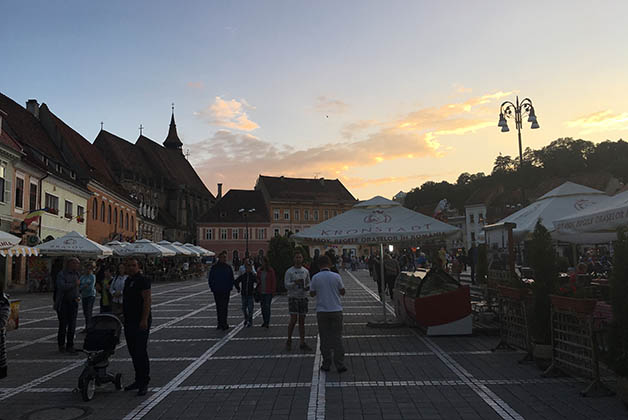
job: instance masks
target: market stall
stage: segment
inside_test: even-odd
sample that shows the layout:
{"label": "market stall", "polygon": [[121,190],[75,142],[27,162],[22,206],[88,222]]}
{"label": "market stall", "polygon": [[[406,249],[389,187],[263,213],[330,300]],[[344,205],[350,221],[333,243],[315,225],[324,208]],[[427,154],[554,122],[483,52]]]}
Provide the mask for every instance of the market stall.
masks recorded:
{"label": "market stall", "polygon": [[[446,237],[458,233],[460,229],[425,215],[413,211],[402,206],[397,202],[377,196],[369,200],[358,203],[350,210],[292,236],[297,240],[307,243],[330,244],[357,244],[368,245],[379,244],[380,250],[380,261],[384,260],[384,245],[402,243],[441,240]],[[385,326],[391,323],[387,316],[385,301],[385,294],[382,295],[383,318],[368,324],[375,326]],[[384,264],[380,264],[381,270],[381,278],[384,278]]]}

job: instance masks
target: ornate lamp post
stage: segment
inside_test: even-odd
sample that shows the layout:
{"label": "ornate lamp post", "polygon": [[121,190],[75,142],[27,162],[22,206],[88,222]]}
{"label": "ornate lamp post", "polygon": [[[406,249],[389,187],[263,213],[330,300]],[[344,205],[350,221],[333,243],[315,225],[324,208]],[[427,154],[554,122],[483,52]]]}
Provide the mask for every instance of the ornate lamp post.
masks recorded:
{"label": "ornate lamp post", "polygon": [[244,219],[245,221],[245,238],[246,242],[245,249],[245,258],[249,258],[249,250],[248,246],[249,238],[248,219],[248,215],[255,212],[255,208],[246,209],[242,208],[238,210],[238,211]]}
{"label": "ornate lamp post", "polygon": [[[500,111],[498,127],[501,127],[501,132],[508,132],[510,131],[508,126],[507,119],[514,119],[518,135],[519,156],[520,160],[519,170],[521,174],[523,166],[522,148],[521,131],[523,118],[528,116],[527,121],[531,123],[531,129],[538,129],[539,127],[532,102],[529,98],[525,98],[520,103],[517,95],[515,103],[508,101],[503,102],[500,107]],[[522,198],[525,203],[525,193],[522,185]]]}

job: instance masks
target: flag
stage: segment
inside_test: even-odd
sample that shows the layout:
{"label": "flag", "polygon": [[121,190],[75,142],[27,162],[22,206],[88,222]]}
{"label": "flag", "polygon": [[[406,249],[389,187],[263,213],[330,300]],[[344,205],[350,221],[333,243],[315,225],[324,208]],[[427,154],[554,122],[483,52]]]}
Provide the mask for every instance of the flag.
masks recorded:
{"label": "flag", "polygon": [[24,223],[25,223],[27,227],[33,222],[47,211],[47,207],[43,209],[33,210],[25,216]]}

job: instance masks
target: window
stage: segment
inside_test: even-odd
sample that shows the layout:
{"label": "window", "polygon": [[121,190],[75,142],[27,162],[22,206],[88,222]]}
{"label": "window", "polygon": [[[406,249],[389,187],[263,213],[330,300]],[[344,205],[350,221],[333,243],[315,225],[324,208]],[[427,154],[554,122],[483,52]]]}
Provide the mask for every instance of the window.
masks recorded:
{"label": "window", "polygon": [[38,187],[37,183],[30,183],[29,198],[29,207],[30,211],[33,211],[37,209],[38,197]]}
{"label": "window", "polygon": [[4,166],[0,166],[0,202],[5,202],[5,188],[7,183],[5,177],[6,173],[6,169]]}
{"label": "window", "polygon": [[274,209],[274,220],[279,220],[279,209]]}
{"label": "window", "polygon": [[119,227],[122,228],[124,227],[124,215],[122,211],[123,210],[120,210]]}
{"label": "window", "polygon": [[95,197],[93,200],[93,220],[98,220],[98,201]]}
{"label": "window", "polygon": [[206,228],[205,231],[205,240],[213,240],[213,229],[211,228]]}
{"label": "window", "polygon": [[276,237],[280,236],[279,229],[275,228],[277,229],[274,229],[274,236]]}
{"label": "window", "polygon": [[114,228],[117,225],[118,221],[118,210],[116,209],[114,209]]}
{"label": "window", "polygon": [[475,232],[471,232],[471,240],[474,241],[476,240]]}
{"label": "window", "polygon": [[23,208],[24,194],[24,179],[19,177],[16,177],[15,192],[15,207],[21,209]]}
{"label": "window", "polygon": [[266,229],[264,228],[257,228],[256,231],[256,239],[261,240],[266,239]]}
{"label": "window", "polygon": [[474,214],[470,214],[470,223],[475,223],[474,220]]}
{"label": "window", "polygon": [[72,219],[73,215],[73,203],[67,200],[65,200],[65,212],[64,214],[66,218]]}
{"label": "window", "polygon": [[236,240],[239,239],[239,229],[235,228],[236,229],[232,229],[232,239]]}
{"label": "window", "polygon": [[107,221],[110,225],[112,222],[112,210],[111,205],[108,205],[108,219]]}
{"label": "window", "polygon": [[285,229],[284,234],[284,236],[287,236],[285,237],[289,236],[290,232],[290,231],[289,229]]}
{"label": "window", "polygon": [[479,213],[478,218],[478,223],[483,224],[484,222],[484,218],[483,213]]}
{"label": "window", "polygon": [[135,229],[134,216],[131,216],[131,230],[134,231],[135,231]]}
{"label": "window", "polygon": [[84,220],[84,208],[81,206],[77,206],[77,222],[82,223]]}
{"label": "window", "polygon": [[54,214],[58,214],[59,208],[59,202],[58,197],[52,195],[46,192],[45,197],[45,206],[48,210],[48,212]]}
{"label": "window", "polygon": [[338,215],[338,211],[336,209],[335,211],[334,209],[333,214],[334,217]]}
{"label": "window", "polygon": [[227,238],[227,229],[220,229],[220,239],[222,240],[226,240]]}
{"label": "window", "polygon": [[300,231],[301,230],[297,229],[296,228],[295,233],[299,233]]}
{"label": "window", "polygon": [[307,210],[304,210],[304,219],[305,221],[309,221],[309,210],[305,209]]}
{"label": "window", "polygon": [[288,210],[284,210],[284,220],[290,220],[290,211]]}
{"label": "window", "polygon": [[300,212],[298,209],[294,211],[294,219],[295,221],[299,221],[300,216]]}
{"label": "window", "polygon": [[125,229],[128,230],[129,230],[129,215],[127,212],[125,215]]}
{"label": "window", "polygon": [[313,210],[313,219],[314,221],[318,221],[319,219],[319,211],[317,210]]}
{"label": "window", "polygon": [[103,202],[101,204],[101,210],[100,217],[102,222],[105,222],[105,204],[103,199]]}
{"label": "window", "polygon": [[330,210],[326,209],[324,211],[324,218],[325,220],[329,218],[329,211]]}

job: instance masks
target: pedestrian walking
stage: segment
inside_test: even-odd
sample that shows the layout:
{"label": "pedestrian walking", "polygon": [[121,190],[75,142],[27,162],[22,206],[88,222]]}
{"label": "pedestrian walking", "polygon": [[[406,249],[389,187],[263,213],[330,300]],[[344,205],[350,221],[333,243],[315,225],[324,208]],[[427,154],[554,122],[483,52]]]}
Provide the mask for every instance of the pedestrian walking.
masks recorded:
{"label": "pedestrian walking", "polygon": [[112,298],[111,294],[110,289],[112,278],[111,269],[107,266],[101,267],[102,275],[102,280],[98,282],[98,275],[96,281],[96,289],[100,294],[100,313],[110,313],[112,310]]}
{"label": "pedestrian walking", "polygon": [[300,350],[311,351],[311,347],[305,342],[305,318],[308,311],[308,303],[307,292],[309,291],[310,279],[309,271],[303,265],[303,255],[297,251],[294,255],[294,265],[286,271],[284,279],[284,284],[288,294],[288,302],[290,317],[288,329],[288,337],[286,343],[286,349],[291,351],[292,345],[292,336],[294,328],[298,319],[300,340]]}
{"label": "pedestrian walking", "polygon": [[91,321],[96,293],[95,285],[96,281],[96,277],[93,273],[93,267],[91,263],[85,267],[84,274],[80,276],[79,282],[80,298],[81,296],[82,307],[85,320],[85,329],[81,332],[85,332]]}
{"label": "pedestrian walking", "polygon": [[479,257],[478,249],[475,242],[472,242],[472,244],[468,251],[467,258],[468,263],[470,267],[471,273],[471,283],[475,285],[475,275],[476,269],[478,262],[478,255]]}
{"label": "pedestrian walking", "polygon": [[126,273],[126,265],[122,263],[118,265],[118,270],[116,275],[113,279],[109,288],[112,299],[112,313],[122,320],[123,316],[123,295],[125,282],[128,276]]}
{"label": "pedestrian walking", "polygon": [[59,351],[75,354],[74,343],[74,339],[78,309],[78,304],[80,300],[79,290],[80,278],[79,270],[80,264],[78,258],[71,258],[67,260],[65,269],[58,273],[55,285],[56,292],[54,309],[57,313],[59,324],[57,338]]}
{"label": "pedestrian walking", "polygon": [[385,285],[388,289],[391,300],[393,297],[393,291],[395,284],[396,279],[400,272],[401,271],[397,260],[386,253],[384,256],[384,275]]}
{"label": "pedestrian walking", "polygon": [[316,305],[317,319],[320,341],[320,349],[323,360],[320,369],[324,371],[329,371],[332,363],[332,358],[339,374],[348,370],[344,364],[344,349],[342,341],[343,317],[342,311],[341,296],[345,296],[345,290],[341,275],[330,271],[331,262],[327,256],[322,256],[319,261],[319,265],[322,270],[312,278],[310,289],[310,296],[316,297]]}
{"label": "pedestrian walking", "polygon": [[234,285],[234,276],[233,269],[227,263],[227,252],[222,252],[219,256],[217,261],[212,267],[209,274],[208,281],[209,287],[213,294],[215,299],[217,316],[217,329],[226,331],[229,327],[227,320],[228,316],[228,309],[230,293]]}
{"label": "pedestrian walking", "polygon": [[138,390],[137,396],[146,395],[150,378],[150,363],[147,348],[150,327],[152,322],[151,307],[152,302],[151,281],[141,273],[138,259],[130,258],[126,263],[126,272],[128,276],[125,282],[123,296],[124,330],[128,350],[132,360],[135,372],[135,379],[133,383],[125,387],[125,391]]}
{"label": "pedestrian walking", "polygon": [[274,269],[270,266],[268,258],[264,257],[262,259],[262,264],[257,273],[257,289],[259,293],[263,322],[262,327],[269,328],[271,313],[271,306],[273,295],[276,291],[276,275]]}
{"label": "pedestrian walking", "polygon": [[244,323],[245,327],[251,327],[253,322],[254,295],[257,285],[257,276],[252,270],[252,263],[250,259],[244,259],[245,272],[239,276],[235,281],[235,287],[241,294],[243,317],[244,315]]}

